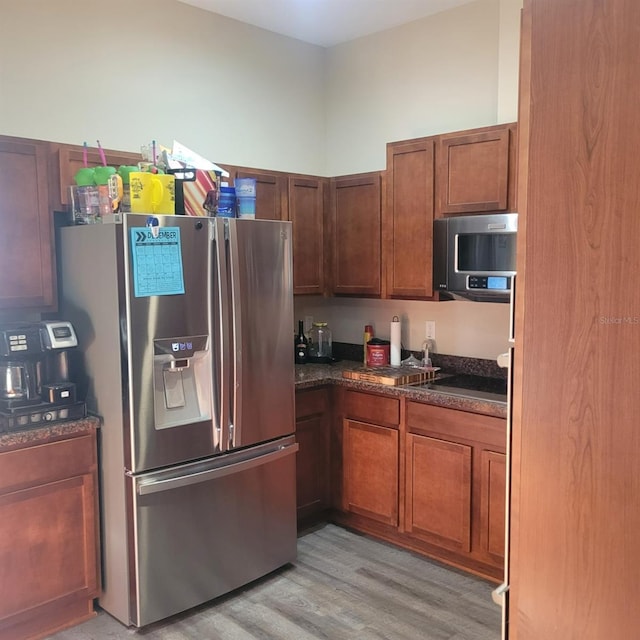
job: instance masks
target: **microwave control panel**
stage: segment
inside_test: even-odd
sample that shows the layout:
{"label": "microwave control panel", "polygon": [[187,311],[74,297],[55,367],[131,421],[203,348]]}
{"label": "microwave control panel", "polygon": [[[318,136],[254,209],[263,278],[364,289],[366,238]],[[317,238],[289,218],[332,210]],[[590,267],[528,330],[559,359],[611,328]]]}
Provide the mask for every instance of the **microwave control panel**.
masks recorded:
{"label": "microwave control panel", "polygon": [[510,291],[511,285],[511,277],[507,276],[468,276],[467,283],[468,289],[473,290],[500,291]]}

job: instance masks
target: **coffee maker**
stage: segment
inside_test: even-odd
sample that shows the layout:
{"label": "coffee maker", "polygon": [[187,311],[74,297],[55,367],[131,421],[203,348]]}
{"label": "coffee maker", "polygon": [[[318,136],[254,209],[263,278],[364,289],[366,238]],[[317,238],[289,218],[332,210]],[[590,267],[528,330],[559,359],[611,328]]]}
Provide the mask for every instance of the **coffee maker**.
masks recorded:
{"label": "coffee maker", "polygon": [[77,401],[75,384],[69,378],[69,350],[76,348],[78,343],[73,326],[68,321],[46,321],[38,323],[16,323],[0,326],[0,431],[13,431],[42,426],[47,423],[80,419],[86,415],[86,403]]}

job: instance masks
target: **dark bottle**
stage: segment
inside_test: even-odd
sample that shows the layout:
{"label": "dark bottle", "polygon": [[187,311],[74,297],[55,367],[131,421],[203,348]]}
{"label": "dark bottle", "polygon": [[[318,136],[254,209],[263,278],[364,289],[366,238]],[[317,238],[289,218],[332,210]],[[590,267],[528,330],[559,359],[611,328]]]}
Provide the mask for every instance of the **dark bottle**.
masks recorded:
{"label": "dark bottle", "polygon": [[298,321],[298,333],[295,339],[295,364],[303,364],[307,362],[308,348],[308,343],[307,339],[304,334],[303,325],[303,321]]}

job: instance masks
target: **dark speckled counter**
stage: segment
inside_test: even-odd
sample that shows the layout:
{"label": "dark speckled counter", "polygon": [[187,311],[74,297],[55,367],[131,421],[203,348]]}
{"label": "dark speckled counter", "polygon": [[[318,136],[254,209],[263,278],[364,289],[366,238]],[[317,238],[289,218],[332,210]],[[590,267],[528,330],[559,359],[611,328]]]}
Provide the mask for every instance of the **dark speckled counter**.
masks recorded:
{"label": "dark speckled counter", "polygon": [[99,428],[100,420],[96,417],[91,416],[78,420],[60,422],[32,429],[17,431],[6,433],[0,433],[0,451],[6,451],[53,441]]}
{"label": "dark speckled counter", "polygon": [[434,390],[412,385],[394,386],[351,380],[342,377],[342,371],[357,368],[361,366],[359,362],[345,360],[331,364],[307,364],[295,366],[295,386],[296,390],[311,388],[323,385],[337,385],[361,391],[372,391],[398,397],[404,397],[417,401],[453,409],[503,418],[507,415],[507,402],[474,399],[442,393]]}

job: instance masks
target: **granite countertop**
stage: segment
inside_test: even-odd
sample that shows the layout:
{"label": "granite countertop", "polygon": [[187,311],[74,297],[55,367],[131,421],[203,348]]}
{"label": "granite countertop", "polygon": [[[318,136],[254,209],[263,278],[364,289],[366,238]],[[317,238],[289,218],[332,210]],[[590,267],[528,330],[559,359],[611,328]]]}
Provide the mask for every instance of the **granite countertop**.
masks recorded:
{"label": "granite countertop", "polygon": [[345,360],[329,364],[311,364],[295,365],[295,385],[296,391],[328,384],[341,386],[357,390],[384,393],[391,396],[404,397],[414,400],[444,407],[502,418],[507,418],[507,406],[506,402],[471,398],[443,393],[423,387],[410,385],[394,386],[359,381],[343,378],[342,371],[359,368],[361,363],[349,360]]}
{"label": "granite countertop", "polygon": [[92,415],[82,419],[59,422],[35,428],[4,433],[0,433],[0,452],[62,439],[69,436],[85,432],[99,428],[100,424],[100,419]]}

